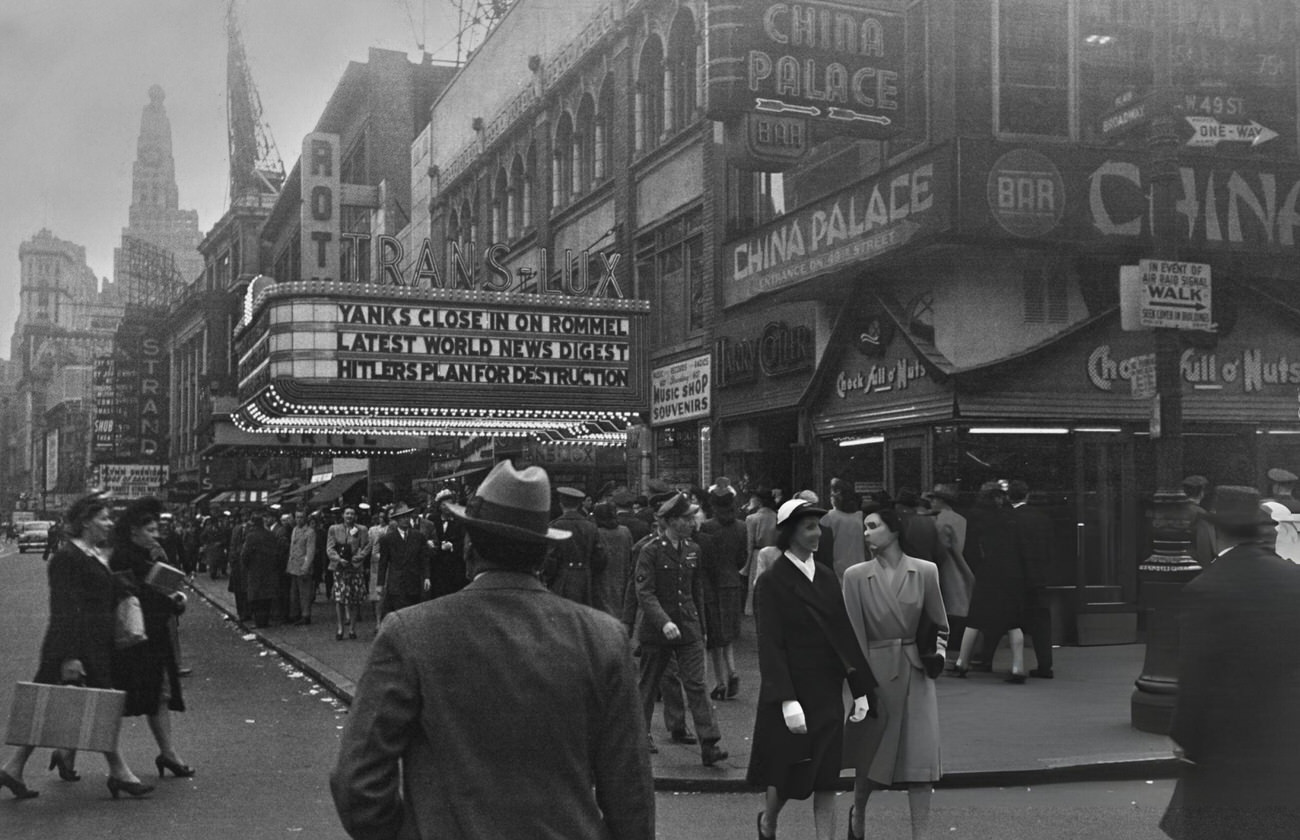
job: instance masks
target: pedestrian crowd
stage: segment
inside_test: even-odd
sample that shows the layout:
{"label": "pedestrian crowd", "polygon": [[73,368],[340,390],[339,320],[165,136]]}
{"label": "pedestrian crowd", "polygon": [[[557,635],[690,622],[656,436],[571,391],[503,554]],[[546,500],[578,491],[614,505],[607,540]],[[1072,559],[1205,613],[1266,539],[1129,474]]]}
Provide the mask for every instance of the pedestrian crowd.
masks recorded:
{"label": "pedestrian crowd", "polygon": [[[1003,636],[1012,650],[1007,683],[1054,678],[1048,588],[1056,534],[1024,480],[986,482],[965,512],[956,484],[860,496],[850,481],[831,479],[826,509],[814,491],[742,490],[721,476],[707,489],[651,480],[642,496],[608,485],[593,497],[577,487],[551,487],[545,471],[502,461],[467,498],[441,492],[421,511],[401,501],[370,516],[363,506],[287,514],[266,510],[178,525],[153,498],[133,502],[114,519],[103,494],[73,504],[49,558],[50,618],[35,682],[117,688],[127,693],[126,715],[145,715],[158,746],[157,773],[193,776],[172,742],[170,713],[184,711],[178,624],[186,596],[151,584],[159,562],[229,580],[241,622],[306,625],[321,585],[335,606],[336,640],[355,639],[364,609],[372,608],[377,630],[346,726],[330,786],[343,824],[353,838],[502,835],[533,825],[540,836],[653,838],[652,719],[659,704],[670,741],[697,745],[705,768],[729,758],[713,704],[735,700],[741,691],[734,650],[745,613],[753,613],[760,671],[746,780],[765,793],[755,826],[760,840],[775,837],[785,803],[812,797],[816,837],[836,837],[834,798],[843,769],[854,771],[848,837],[865,837],[870,794],[882,789],[907,790],[914,839],[928,834],[932,787],[943,773],[935,679],[990,669]],[[1161,827],[1174,838],[1293,836],[1300,726],[1291,710],[1300,695],[1300,658],[1291,642],[1300,631],[1300,559],[1278,556],[1286,531],[1300,516],[1292,472],[1274,469],[1268,500],[1252,487],[1216,487],[1197,475],[1184,480],[1192,517],[1191,555],[1204,570],[1188,587],[1180,615],[1179,690],[1173,735],[1185,767]],[[132,595],[140,600],[144,629],[139,645],[114,645],[116,606]],[[107,752],[109,792],[141,797],[152,791],[114,750]],[[0,767],[0,784],[18,799],[36,796],[22,775],[33,748],[20,746]],[[65,781],[78,781],[75,752],[56,750],[49,765]],[[1032,643],[1037,667],[1025,668],[1025,635]]]}

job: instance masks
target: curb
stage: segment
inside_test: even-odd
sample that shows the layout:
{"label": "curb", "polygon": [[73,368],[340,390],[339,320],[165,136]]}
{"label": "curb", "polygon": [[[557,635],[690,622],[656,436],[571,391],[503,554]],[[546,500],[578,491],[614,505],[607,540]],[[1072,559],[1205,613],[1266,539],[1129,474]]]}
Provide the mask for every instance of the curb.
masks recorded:
{"label": "curb", "polygon": [[[1166,758],[1102,761],[1037,768],[953,772],[945,775],[933,785],[936,790],[977,788],[1028,787],[1049,784],[1145,780],[1178,778],[1181,763],[1171,755]],[[200,588],[189,584],[191,590],[246,633],[254,634],[260,644],[288,660],[346,705],[350,707],[355,691],[355,683],[309,654],[295,647],[272,640],[257,629],[240,622],[227,606]],[[744,778],[716,777],[655,776],[654,791],[661,792],[711,794],[759,794],[761,790],[747,783]],[[849,791],[853,790],[853,778],[841,778],[836,790]]]}

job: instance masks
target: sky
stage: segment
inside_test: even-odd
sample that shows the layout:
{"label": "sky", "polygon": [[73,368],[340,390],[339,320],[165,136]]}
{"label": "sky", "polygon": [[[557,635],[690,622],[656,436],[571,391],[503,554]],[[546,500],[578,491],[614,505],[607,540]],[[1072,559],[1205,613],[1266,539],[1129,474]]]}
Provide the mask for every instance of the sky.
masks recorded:
{"label": "sky", "polygon": [[[200,234],[206,234],[226,209],[228,176],[225,0],[0,0],[0,177],[0,358],[6,358],[19,304],[19,245],[45,227],[62,239],[86,246],[88,263],[98,277],[111,277],[113,252],[127,223],[136,140],[150,85],[162,85],[170,121],[181,208],[198,210]],[[456,59],[457,0],[236,0],[249,65],[262,102],[263,116],[288,172],[299,155],[303,136],[311,131],[349,60],[365,61],[370,46],[404,51],[418,61],[421,42],[437,59]]]}

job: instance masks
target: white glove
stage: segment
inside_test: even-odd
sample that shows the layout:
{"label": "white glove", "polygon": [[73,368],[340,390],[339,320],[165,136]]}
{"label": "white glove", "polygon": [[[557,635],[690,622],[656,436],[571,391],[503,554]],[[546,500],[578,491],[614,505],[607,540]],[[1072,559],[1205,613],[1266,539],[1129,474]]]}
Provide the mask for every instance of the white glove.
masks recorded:
{"label": "white glove", "polygon": [[871,708],[868,699],[865,695],[853,699],[853,710],[850,716],[849,720],[855,723],[860,722],[866,718]]}
{"label": "white glove", "polygon": [[805,715],[801,705],[798,700],[782,701],[782,711],[785,722],[789,730],[795,734],[807,734],[807,728]]}

